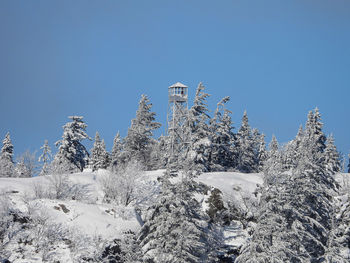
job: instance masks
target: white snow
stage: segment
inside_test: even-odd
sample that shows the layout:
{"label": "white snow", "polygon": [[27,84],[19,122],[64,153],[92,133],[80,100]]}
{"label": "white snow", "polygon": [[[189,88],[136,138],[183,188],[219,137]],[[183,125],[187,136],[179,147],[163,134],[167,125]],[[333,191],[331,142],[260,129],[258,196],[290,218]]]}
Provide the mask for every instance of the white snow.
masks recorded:
{"label": "white snow", "polygon": [[199,176],[196,180],[210,186],[217,188],[222,192],[224,197],[228,197],[233,195],[237,198],[238,193],[243,191],[251,194],[254,192],[258,184],[263,184],[263,179],[262,174],[257,174],[253,173],[249,174],[234,172],[214,172],[212,173],[204,173]]}

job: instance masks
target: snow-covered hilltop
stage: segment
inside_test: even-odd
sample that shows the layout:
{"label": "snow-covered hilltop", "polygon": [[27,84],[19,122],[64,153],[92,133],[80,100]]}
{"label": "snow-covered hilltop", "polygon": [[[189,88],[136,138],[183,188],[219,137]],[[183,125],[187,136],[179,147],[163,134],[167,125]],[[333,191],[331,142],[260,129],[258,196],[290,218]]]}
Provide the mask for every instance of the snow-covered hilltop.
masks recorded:
{"label": "snow-covered hilltop", "polygon": [[[247,112],[243,114],[241,126],[234,132],[230,111],[226,107],[230,97],[225,97],[219,101],[211,118],[206,101],[209,96],[201,82],[197,88],[193,104],[189,109],[180,101],[172,107],[174,113],[167,135],[154,139],[153,134],[160,126],[151,110],[152,106],[147,96],[142,95],[135,116],[124,139],[117,133],[114,139],[112,151],[108,152],[104,141],[97,132],[90,152],[85,148],[83,141],[90,138],[87,133],[87,125],[81,116],[70,116],[70,121],[63,126],[62,138],[56,142],[57,152],[53,158],[47,140],[41,148],[42,152],[39,158],[41,169],[38,173],[35,155],[27,152],[13,160],[14,149],[9,133],[5,136],[0,156],[0,254],[3,261],[18,262],[141,262],[154,263],[191,262],[229,262],[234,263],[279,262],[348,262],[350,258],[350,223],[349,174],[341,173],[345,168],[344,162],[334,143],[334,138],[323,133],[320,113],[318,109],[309,112],[305,126],[300,128],[294,139],[281,146],[274,135],[267,149],[264,136],[258,129],[250,127]],[[187,90],[178,85],[169,87],[169,94],[187,100]],[[182,111],[179,117],[176,111]]]}

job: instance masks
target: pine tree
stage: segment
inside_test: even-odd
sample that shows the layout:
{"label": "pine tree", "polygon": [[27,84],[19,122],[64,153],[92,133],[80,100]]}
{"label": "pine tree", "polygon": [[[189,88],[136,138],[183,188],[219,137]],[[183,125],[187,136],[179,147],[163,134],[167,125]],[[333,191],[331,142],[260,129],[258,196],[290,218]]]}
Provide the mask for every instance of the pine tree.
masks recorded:
{"label": "pine tree", "polygon": [[66,123],[63,127],[64,131],[61,140],[57,141],[56,144],[59,148],[57,153],[52,164],[54,172],[59,173],[72,173],[76,171],[83,171],[83,170],[87,163],[87,159],[89,155],[85,147],[81,142],[82,140],[86,139],[90,139],[86,132],[87,125],[82,121],[83,117],[79,116],[70,116],[67,117],[73,121]]}
{"label": "pine tree", "polygon": [[40,149],[42,150],[42,154],[39,157],[38,162],[42,162],[42,167],[41,171],[39,175],[45,175],[49,174],[49,163],[52,157],[51,149],[48,143],[48,140],[46,140],[45,139],[44,144]]}
{"label": "pine tree", "polygon": [[333,175],[341,170],[340,155],[334,143],[334,139],[332,135],[330,135],[327,139],[326,143],[326,147],[324,152],[325,156],[325,164],[326,172],[327,172],[331,175]]}
{"label": "pine tree", "polygon": [[0,159],[0,177],[11,177],[15,175],[14,171],[13,152],[13,145],[11,141],[9,132],[8,132],[5,137],[3,141],[3,147],[1,148]]}
{"label": "pine tree", "polygon": [[95,171],[99,169],[105,169],[108,167],[109,163],[109,155],[107,151],[106,152],[106,147],[103,139],[101,142],[101,140],[98,132],[96,132],[95,139],[95,141],[91,150],[91,154],[89,164],[91,165],[92,171]]}
{"label": "pine tree", "polygon": [[115,171],[120,163],[121,163],[121,156],[123,148],[123,145],[120,136],[119,132],[118,131],[113,141],[113,145],[111,154],[110,159],[111,157],[111,163],[110,165],[112,169],[113,170]]}
{"label": "pine tree", "polygon": [[213,117],[210,122],[210,129],[212,141],[211,160],[211,171],[220,170],[226,170],[235,166],[234,161],[234,156],[233,147],[235,139],[235,136],[233,132],[233,127],[231,117],[231,111],[225,108],[225,104],[229,101],[230,97],[225,97],[217,104],[217,108],[215,112]]}
{"label": "pine tree", "polygon": [[128,129],[128,133],[125,139],[125,147],[124,149],[127,155],[129,155],[129,159],[133,159],[139,162],[147,168],[150,161],[150,153],[152,145],[154,142],[153,135],[153,131],[159,128],[160,124],[155,121],[155,113],[151,111],[152,105],[149,101],[148,97],[142,94],[138,109],[136,113],[136,118],[132,120],[131,125],[132,126]]}
{"label": "pine tree", "polygon": [[255,162],[256,164],[254,149],[254,142],[252,139],[252,134],[250,126],[249,127],[247,112],[245,111],[242,118],[242,123],[237,135],[237,152],[238,150],[237,157],[237,169],[242,172],[249,173],[254,171],[255,169]]}

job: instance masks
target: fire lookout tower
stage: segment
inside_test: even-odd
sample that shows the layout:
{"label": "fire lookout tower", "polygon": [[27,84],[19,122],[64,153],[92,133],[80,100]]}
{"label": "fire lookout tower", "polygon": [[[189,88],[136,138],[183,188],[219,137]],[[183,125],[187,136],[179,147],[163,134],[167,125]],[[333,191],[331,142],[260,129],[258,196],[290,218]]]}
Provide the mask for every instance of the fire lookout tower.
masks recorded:
{"label": "fire lookout tower", "polygon": [[170,146],[171,151],[171,155],[181,152],[181,145],[185,145],[187,140],[186,135],[185,124],[188,112],[188,87],[181,83],[177,82],[168,88],[168,101],[167,124],[167,132],[170,138],[171,148]]}

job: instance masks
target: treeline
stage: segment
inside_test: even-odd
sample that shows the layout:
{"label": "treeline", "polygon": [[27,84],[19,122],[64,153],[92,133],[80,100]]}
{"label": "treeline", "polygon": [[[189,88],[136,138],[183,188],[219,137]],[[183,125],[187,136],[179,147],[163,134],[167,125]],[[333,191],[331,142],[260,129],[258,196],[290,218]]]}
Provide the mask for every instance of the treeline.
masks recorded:
{"label": "treeline", "polygon": [[[155,121],[155,113],[151,111],[152,105],[147,96],[142,95],[135,117],[132,121],[125,138],[121,138],[118,132],[115,136],[111,152],[107,151],[104,141],[96,131],[93,147],[89,153],[82,142],[86,139],[91,140],[86,131],[87,125],[80,116],[70,116],[71,121],[64,125],[62,138],[54,144],[58,147],[57,154],[53,157],[47,140],[41,148],[42,152],[38,160],[41,167],[40,175],[56,172],[61,173],[72,173],[90,166],[94,171],[100,168],[107,169],[116,169],[131,160],[137,161],[147,170],[167,168],[174,170],[189,169],[195,173],[214,171],[226,171],[230,170],[248,173],[257,172],[271,169],[276,159],[280,159],[281,169],[288,170],[296,165],[297,156],[304,149],[300,149],[299,145],[304,133],[310,133],[310,129],[315,133],[320,132],[322,127],[321,119],[318,109],[309,113],[305,132],[301,126],[295,139],[279,148],[277,140],[273,137],[268,150],[265,144],[265,137],[258,129],[250,127],[247,114],[244,112],[241,125],[236,133],[231,118],[231,112],[226,105],[230,99],[226,97],[219,101],[213,115],[210,116],[206,101],[209,96],[204,90],[204,86],[200,83],[197,89],[192,107],[188,110],[187,119],[182,132],[186,135],[185,140],[177,143],[184,144],[177,147],[180,151],[174,153],[170,149],[171,140],[169,136],[161,136],[154,140],[154,132],[162,125]],[[28,151],[17,158],[16,163],[13,159],[13,145],[8,132],[3,141],[0,159],[0,177],[29,177],[34,175],[39,167],[35,155]],[[340,171],[341,157],[334,144],[334,140],[332,136],[327,137],[322,134],[319,143],[323,145],[326,160],[329,164],[327,169],[337,172]]]}

